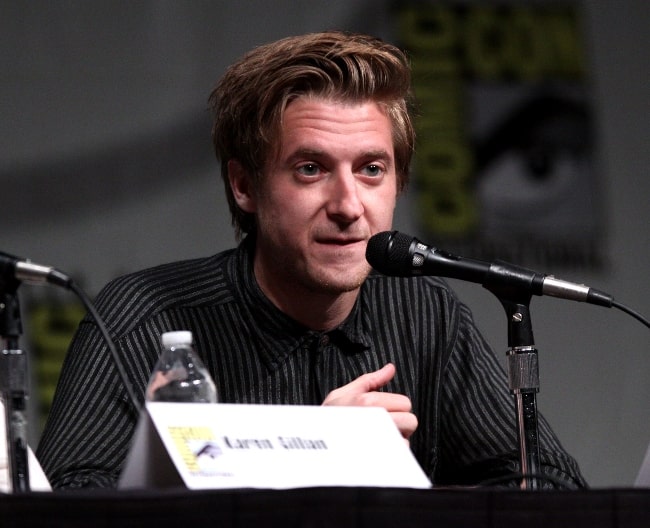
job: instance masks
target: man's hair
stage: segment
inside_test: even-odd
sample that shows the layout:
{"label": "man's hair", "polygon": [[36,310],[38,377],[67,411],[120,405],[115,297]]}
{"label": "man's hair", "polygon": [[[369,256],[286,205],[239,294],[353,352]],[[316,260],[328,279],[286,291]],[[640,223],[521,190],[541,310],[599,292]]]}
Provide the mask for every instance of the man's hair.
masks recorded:
{"label": "man's hair", "polygon": [[229,67],[211,94],[209,100],[213,121],[212,136],[216,155],[221,163],[221,172],[237,237],[255,230],[255,216],[239,209],[230,186],[228,176],[228,160],[236,159],[256,185],[270,156],[276,155],[280,147],[279,140],[284,111],[291,101],[303,95],[321,97],[332,101],[350,103],[376,102],[384,109],[391,122],[396,165],[398,193],[407,185],[415,139],[412,121],[409,115],[411,72],[407,57],[400,49],[371,36],[338,32],[324,32],[291,37],[255,48]]}

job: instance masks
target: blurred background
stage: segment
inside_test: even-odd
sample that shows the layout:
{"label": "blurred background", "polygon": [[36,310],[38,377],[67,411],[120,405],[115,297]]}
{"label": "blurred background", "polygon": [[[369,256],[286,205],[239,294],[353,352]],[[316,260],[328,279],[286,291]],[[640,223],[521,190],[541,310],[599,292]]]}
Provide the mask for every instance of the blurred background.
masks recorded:
{"label": "blurred background", "polygon": [[[59,268],[75,278],[92,298],[107,281],[123,273],[168,261],[212,254],[235,244],[218,168],[211,148],[206,98],[227,65],[252,47],[284,36],[328,29],[361,30],[406,47],[413,61],[419,137],[411,187],[399,204],[394,227],[428,243],[469,257],[506,260],[609,292],[621,302],[650,317],[650,283],[647,277],[650,179],[645,177],[649,160],[648,63],[650,3],[645,0],[521,1],[248,0],[244,1],[101,0],[95,1],[0,0],[0,198],[0,250]],[[650,330],[620,311],[536,296],[530,306],[540,362],[540,408],[593,487],[631,486],[650,442]],[[34,448],[57,380],[59,364],[83,311],[70,293],[25,285],[20,289],[25,335],[22,344],[31,356],[32,376],[30,434]],[[473,311],[477,323],[505,362],[507,320],[497,299],[479,285],[449,281]]]}

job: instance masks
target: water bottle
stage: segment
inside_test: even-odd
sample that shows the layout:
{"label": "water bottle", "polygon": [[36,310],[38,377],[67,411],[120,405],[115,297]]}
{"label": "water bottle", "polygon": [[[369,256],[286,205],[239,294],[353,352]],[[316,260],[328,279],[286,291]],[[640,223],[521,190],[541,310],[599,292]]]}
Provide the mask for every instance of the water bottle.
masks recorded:
{"label": "water bottle", "polygon": [[146,392],[146,401],[217,403],[216,387],[210,375],[197,354],[193,346],[193,337],[191,331],[174,331],[161,334],[162,351],[150,378]]}

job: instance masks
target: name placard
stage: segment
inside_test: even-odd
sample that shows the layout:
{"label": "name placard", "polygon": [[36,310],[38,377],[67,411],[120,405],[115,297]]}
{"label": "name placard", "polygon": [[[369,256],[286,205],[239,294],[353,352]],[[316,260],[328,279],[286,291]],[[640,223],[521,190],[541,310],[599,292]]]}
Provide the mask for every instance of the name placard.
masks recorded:
{"label": "name placard", "polygon": [[120,488],[182,486],[190,489],[243,488],[287,488],[321,486],[396,487],[427,488],[431,485],[386,411],[378,408],[272,405],[155,403],[146,403],[146,412],[142,413],[130,453],[120,480]]}
{"label": "name placard", "polygon": [[634,484],[635,487],[643,487],[650,488],[650,445],[649,445],[644,459]]}

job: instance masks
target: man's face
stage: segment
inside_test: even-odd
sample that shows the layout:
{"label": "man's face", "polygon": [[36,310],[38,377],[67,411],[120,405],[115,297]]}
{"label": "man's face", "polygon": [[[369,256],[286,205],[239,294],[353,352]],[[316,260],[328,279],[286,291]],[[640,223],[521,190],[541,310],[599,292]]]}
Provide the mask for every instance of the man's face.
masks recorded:
{"label": "man's face", "polygon": [[351,105],[322,99],[302,97],[290,103],[285,112],[280,139],[279,155],[268,163],[259,188],[251,191],[247,209],[257,215],[257,242],[255,271],[258,282],[266,293],[287,291],[337,294],[358,289],[370,270],[365,257],[367,241],[375,233],[390,229],[397,197],[394,152],[390,121],[377,104],[371,102]]}

